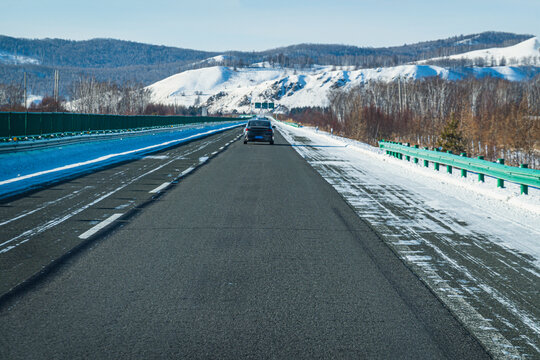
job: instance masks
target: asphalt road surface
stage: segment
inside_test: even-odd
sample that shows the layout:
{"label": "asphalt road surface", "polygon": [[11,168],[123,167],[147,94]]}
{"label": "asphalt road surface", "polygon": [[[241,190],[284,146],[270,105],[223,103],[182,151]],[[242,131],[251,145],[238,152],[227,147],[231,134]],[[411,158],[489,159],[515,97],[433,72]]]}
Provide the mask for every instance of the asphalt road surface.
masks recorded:
{"label": "asphalt road surface", "polygon": [[238,136],[240,129],[214,135],[144,157],[139,160],[117,165],[104,170],[59,183],[31,193],[0,202],[0,297],[25,284],[26,280],[47,270],[66,253],[77,249],[86,244],[88,232],[108,219],[123,213],[123,219],[129,216],[166,190],[167,184],[177,182],[182,176],[221,151]]}
{"label": "asphalt road surface", "polygon": [[93,235],[91,245],[65,259],[52,270],[0,304],[0,359],[101,358],[284,358],[475,359],[489,358],[486,352],[441,303],[328,184],[278,134],[275,145],[234,143],[131,216],[114,222],[121,225],[112,231]]}

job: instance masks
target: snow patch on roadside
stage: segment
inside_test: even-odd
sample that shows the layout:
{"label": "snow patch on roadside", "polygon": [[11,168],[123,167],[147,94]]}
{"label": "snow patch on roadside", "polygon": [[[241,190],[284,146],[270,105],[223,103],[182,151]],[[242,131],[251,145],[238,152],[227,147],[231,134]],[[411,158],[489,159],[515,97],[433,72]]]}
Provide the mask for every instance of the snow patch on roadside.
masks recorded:
{"label": "snow patch on roadside", "polygon": [[[432,167],[425,168],[419,164],[396,159],[385,154],[383,150],[354,140],[336,136],[308,127],[294,129],[295,134],[306,136],[323,145],[347,147],[349,151],[341,152],[350,161],[361,166],[367,166],[375,175],[391,184],[399,185],[415,193],[429,192],[429,206],[466,220],[472,227],[492,234],[507,247],[535,256],[537,266],[540,265],[540,200],[540,189],[529,188],[529,195],[520,195],[520,186],[506,181],[504,190],[496,187],[496,179],[486,177],[486,183],[477,182],[473,174],[466,178],[461,178],[459,172],[448,174],[443,171],[435,171]],[[291,127],[279,123],[278,127],[291,131]]]}
{"label": "snow patch on roadside", "polygon": [[523,358],[536,358],[540,353],[537,345],[540,338],[540,315],[537,304],[540,263],[540,229],[536,226],[540,219],[538,189],[531,189],[529,196],[519,195],[519,186],[497,189],[495,179],[485,184],[477,184],[472,178],[460,179],[458,174],[450,175],[387,156],[382,150],[351,140],[338,137],[309,128],[296,128],[280,123],[279,130],[299,154],[347,201],[360,217],[370,224],[396,253],[466,326],[488,350],[494,359]]}

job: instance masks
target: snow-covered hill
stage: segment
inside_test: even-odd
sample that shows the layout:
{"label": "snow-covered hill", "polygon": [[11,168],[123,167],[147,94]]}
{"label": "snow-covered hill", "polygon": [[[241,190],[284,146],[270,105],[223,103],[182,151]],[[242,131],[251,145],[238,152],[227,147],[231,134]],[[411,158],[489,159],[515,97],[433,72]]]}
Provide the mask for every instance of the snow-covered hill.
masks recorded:
{"label": "snow-covered hill", "polygon": [[[487,76],[502,78],[512,81],[522,81],[540,73],[540,42],[535,37],[513,46],[475,51],[449,57],[446,59],[494,59],[494,63],[510,62],[522,65],[531,63],[531,59],[538,59],[538,66],[526,67],[513,66],[467,67],[452,69],[426,64],[414,64],[372,69],[337,68],[333,66],[315,66],[308,69],[297,69],[274,67],[267,63],[260,63],[244,68],[233,68],[222,66],[215,66],[182,72],[155,83],[148,87],[152,92],[152,100],[158,103],[188,106],[207,106],[210,112],[250,112],[252,103],[256,101],[273,101],[286,108],[327,106],[329,92],[338,88],[346,89],[372,81],[390,82],[398,80],[409,81],[419,80],[428,77],[438,77],[449,80],[457,80],[473,76],[479,78]],[[219,57],[208,59],[209,64],[224,60]]]}
{"label": "snow-covered hill", "polygon": [[471,60],[477,64],[511,65],[515,66],[524,65],[531,65],[540,66],[540,42],[537,37],[533,37],[516,45],[502,48],[493,48],[473,51],[461,54],[421,61],[417,64],[424,64],[440,60]]}
{"label": "snow-covered hill", "polygon": [[487,75],[515,81],[520,81],[540,72],[540,67],[529,69],[507,66],[484,68],[465,68],[457,71],[430,65],[406,65],[384,68],[355,70],[351,69],[338,70],[330,66],[320,66],[304,70],[298,70],[283,68],[261,67],[259,63],[257,67],[239,68],[235,70],[229,67],[217,66],[182,72],[155,83],[148,87],[152,92],[152,100],[158,103],[191,106],[207,106],[212,113],[218,112],[229,113],[235,110],[239,112],[250,112],[252,102],[263,100],[271,100],[289,109],[297,107],[328,106],[328,94],[332,89],[353,87],[369,81],[381,81],[390,82],[399,79],[409,81],[436,76],[450,80],[458,80],[469,76],[482,77]]}

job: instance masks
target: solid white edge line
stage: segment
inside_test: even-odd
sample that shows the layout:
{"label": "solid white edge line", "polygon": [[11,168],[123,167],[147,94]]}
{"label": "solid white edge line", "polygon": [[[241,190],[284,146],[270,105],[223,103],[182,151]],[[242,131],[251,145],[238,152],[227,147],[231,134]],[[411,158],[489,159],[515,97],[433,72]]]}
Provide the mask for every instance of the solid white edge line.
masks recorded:
{"label": "solid white edge line", "polygon": [[73,164],[66,165],[51,169],[40,171],[36,173],[26,175],[10,179],[0,181],[0,186],[16,182],[43,175],[76,168],[109,160],[110,159],[152,150],[166,147],[175,144],[184,143],[191,139],[197,139],[205,137],[205,136],[226,131],[239,126],[237,125],[211,130],[185,137],[180,139],[172,140],[157,144],[147,146],[142,148],[106,155],[93,159]]}
{"label": "solid white edge line", "polygon": [[93,235],[113,222],[122,216],[124,214],[113,214],[108,218],[80,235],[79,236],[80,239],[87,239]]}
{"label": "solid white edge line", "polygon": [[148,192],[151,193],[157,193],[166,187],[170,185],[170,182],[165,182],[167,183],[164,183],[156,188]]}

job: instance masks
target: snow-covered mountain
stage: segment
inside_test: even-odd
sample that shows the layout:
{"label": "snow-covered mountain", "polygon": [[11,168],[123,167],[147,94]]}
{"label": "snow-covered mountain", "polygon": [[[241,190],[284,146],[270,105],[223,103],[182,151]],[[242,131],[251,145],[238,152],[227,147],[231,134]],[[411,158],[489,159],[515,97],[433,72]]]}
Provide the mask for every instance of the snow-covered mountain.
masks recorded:
{"label": "snow-covered mountain", "polygon": [[[449,80],[457,80],[472,76],[479,78],[486,76],[502,78],[513,81],[522,81],[540,73],[540,67],[497,66],[493,67],[468,67],[457,69],[450,69],[432,65],[414,64],[372,69],[337,68],[333,66],[316,66],[303,70],[270,66],[268,63],[260,63],[247,67],[234,69],[229,67],[216,66],[182,72],[155,83],[148,87],[152,92],[152,100],[157,103],[191,106],[205,106],[213,113],[218,112],[229,113],[234,111],[250,113],[252,103],[258,101],[274,101],[278,105],[290,109],[300,107],[324,107],[328,105],[328,94],[334,89],[346,89],[372,81],[392,82],[397,80],[412,81],[430,77],[438,77]],[[491,49],[461,54],[473,58],[484,55],[504,57],[508,59],[526,59],[534,55],[534,48],[538,52],[538,40],[534,38],[507,48]]]}
{"label": "snow-covered mountain", "polygon": [[440,60],[470,60],[474,62],[482,62],[485,64],[508,65],[518,66],[521,65],[531,65],[540,66],[540,42],[536,36],[532,38],[512,46],[501,48],[493,48],[473,51],[461,54],[444,57],[440,57],[427,60],[419,61],[418,64],[424,64]]}

